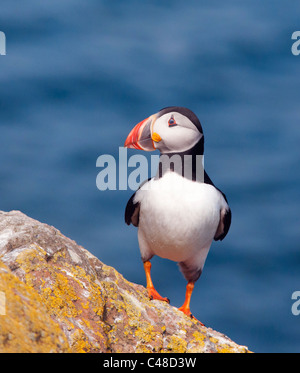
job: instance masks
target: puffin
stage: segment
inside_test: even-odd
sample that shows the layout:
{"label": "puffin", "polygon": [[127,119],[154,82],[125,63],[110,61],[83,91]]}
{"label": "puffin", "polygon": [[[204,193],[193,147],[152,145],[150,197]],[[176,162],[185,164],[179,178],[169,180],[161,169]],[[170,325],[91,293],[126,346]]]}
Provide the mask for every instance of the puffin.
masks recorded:
{"label": "puffin", "polygon": [[146,283],[149,299],[164,301],[169,303],[169,299],[160,295],[154,287],[151,276],[151,258],[156,255],[178,263],[179,268],[187,282],[184,304],[178,309],[186,315],[202,323],[193,316],[190,309],[190,302],[195,283],[200,277],[210,248],[213,241],[222,241],[228,233],[231,223],[231,211],[225,194],[218,188],[214,184],[204,169],[203,157],[204,153],[204,136],[202,126],[197,116],[190,110],[184,107],[170,106],[163,109],[138,123],[127,136],[124,147],[147,151],[159,150],[160,154],[157,174],[153,177],[144,181],[128,201],[125,210],[125,221],[128,225],[132,224],[138,228],[138,241],[146,278]]}

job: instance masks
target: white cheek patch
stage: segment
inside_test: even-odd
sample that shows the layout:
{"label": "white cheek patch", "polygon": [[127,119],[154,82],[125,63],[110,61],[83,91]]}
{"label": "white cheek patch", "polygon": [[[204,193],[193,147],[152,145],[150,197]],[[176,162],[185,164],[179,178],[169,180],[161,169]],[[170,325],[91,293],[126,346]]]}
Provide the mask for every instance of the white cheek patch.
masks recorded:
{"label": "white cheek patch", "polygon": [[[176,112],[172,112],[164,115],[157,119],[154,124],[152,129],[152,133],[158,133],[162,140],[154,145],[161,153],[177,153],[186,151],[196,145],[203,135],[198,130],[192,122],[186,117],[181,114]],[[169,128],[168,121],[172,115],[178,125],[170,127]]]}
{"label": "white cheek patch", "polygon": [[183,152],[194,147],[198,142],[202,136],[203,135],[199,132],[195,130],[189,128],[183,127],[177,127],[176,129],[176,133],[172,134],[173,135],[166,138],[165,145],[168,149],[169,152]]}

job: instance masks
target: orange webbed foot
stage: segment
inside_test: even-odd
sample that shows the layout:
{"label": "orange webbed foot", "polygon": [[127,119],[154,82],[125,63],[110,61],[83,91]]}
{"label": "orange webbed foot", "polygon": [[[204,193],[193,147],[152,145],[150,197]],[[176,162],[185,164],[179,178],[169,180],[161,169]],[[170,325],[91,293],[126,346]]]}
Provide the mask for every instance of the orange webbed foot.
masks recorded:
{"label": "orange webbed foot", "polygon": [[147,287],[148,293],[148,297],[149,295],[150,300],[157,300],[164,301],[168,303],[170,303],[170,300],[168,298],[160,296],[160,294],[156,291],[154,287],[149,287],[148,289]]}

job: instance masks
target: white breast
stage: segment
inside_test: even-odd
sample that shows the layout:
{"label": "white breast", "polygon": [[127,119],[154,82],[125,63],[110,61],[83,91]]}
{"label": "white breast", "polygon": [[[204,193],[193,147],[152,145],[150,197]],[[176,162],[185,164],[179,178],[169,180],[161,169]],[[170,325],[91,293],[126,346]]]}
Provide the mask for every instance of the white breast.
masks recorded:
{"label": "white breast", "polygon": [[144,187],[137,191],[134,202],[140,202],[139,230],[138,235],[141,254],[144,259],[155,255],[179,262],[184,261],[192,257],[202,250],[205,255],[205,259],[210,246],[218,226],[220,217],[220,209],[227,205],[222,195],[216,188],[211,185],[192,181],[182,177],[174,172],[169,172],[160,179],[153,179],[146,183]]}

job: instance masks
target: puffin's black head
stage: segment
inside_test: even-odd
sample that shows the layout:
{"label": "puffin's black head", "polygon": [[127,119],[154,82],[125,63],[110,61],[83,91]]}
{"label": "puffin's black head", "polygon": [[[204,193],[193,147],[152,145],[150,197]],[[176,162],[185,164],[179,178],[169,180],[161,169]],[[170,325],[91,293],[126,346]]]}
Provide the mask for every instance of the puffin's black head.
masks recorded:
{"label": "puffin's black head", "polygon": [[132,130],[125,141],[125,147],[150,151],[158,149],[162,154],[171,153],[183,153],[195,147],[200,141],[203,143],[203,132],[201,124],[196,115],[190,110],[186,108],[173,106],[164,108],[155,114],[137,124]]}
{"label": "puffin's black head", "polygon": [[158,116],[160,116],[171,113],[175,112],[180,114],[185,117],[189,119],[191,123],[193,123],[197,128],[199,132],[203,135],[203,130],[200,121],[196,115],[190,109],[183,107],[171,106],[173,107],[168,107],[164,108],[159,111]]}

